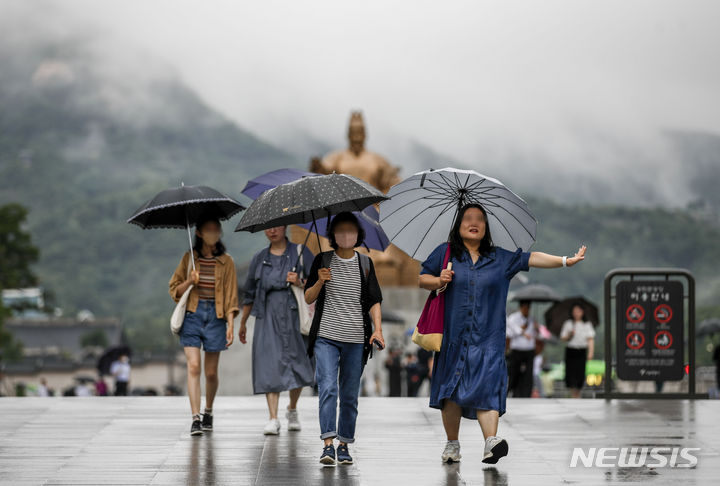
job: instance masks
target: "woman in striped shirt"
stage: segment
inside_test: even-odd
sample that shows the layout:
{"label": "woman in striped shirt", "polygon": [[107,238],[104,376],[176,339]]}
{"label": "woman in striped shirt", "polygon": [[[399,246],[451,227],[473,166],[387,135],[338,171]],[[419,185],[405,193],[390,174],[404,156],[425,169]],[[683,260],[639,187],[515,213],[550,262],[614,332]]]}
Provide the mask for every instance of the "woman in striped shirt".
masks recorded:
{"label": "woman in striped shirt", "polygon": [[[339,213],[332,221],[328,229],[328,237],[334,251],[320,253],[315,257],[305,288],[305,298],[309,305],[317,300],[307,354],[316,356],[316,377],[319,395],[319,418],[324,449],[319,462],[328,465],[336,464],[336,454],[333,442],[336,436],[340,442],[337,451],[337,462],[341,464],[352,464],[352,458],[349,453],[348,444],[354,442],[358,397],[362,373],[374,343],[381,349],[385,346],[381,324],[381,293],[372,262],[369,257],[354,250],[364,240],[364,232],[357,219],[352,213]],[[340,402],[339,422],[336,420],[338,397]]]}
{"label": "woman in striped shirt", "polygon": [[[169,292],[177,302],[190,285],[194,285],[188,298],[186,313],[180,335],[180,342],[184,349],[187,361],[187,383],[192,415],[191,435],[201,435],[204,430],[213,430],[212,406],[219,385],[218,374],[218,365],[220,352],[228,348],[233,342],[233,322],[239,312],[237,279],[235,265],[231,256],[225,252],[225,247],[221,241],[221,224],[216,218],[203,218],[196,224],[196,235],[192,258],[194,258],[195,270],[191,270],[190,253],[184,255],[169,283]],[[201,349],[205,350],[204,368],[206,383],[206,403],[204,413],[200,415],[200,387]]]}

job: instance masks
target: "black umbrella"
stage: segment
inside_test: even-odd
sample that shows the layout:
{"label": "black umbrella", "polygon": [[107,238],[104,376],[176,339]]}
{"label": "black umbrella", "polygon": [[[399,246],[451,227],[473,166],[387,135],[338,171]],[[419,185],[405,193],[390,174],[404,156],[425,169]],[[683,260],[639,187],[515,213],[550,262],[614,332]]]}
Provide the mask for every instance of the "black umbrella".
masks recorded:
{"label": "black umbrella", "polygon": [[[144,229],[159,228],[176,228],[187,229],[191,253],[192,255],[192,239],[190,227],[198,222],[200,217],[208,215],[215,217],[221,220],[227,220],[245,208],[236,200],[212,188],[205,186],[187,186],[183,184],[179,187],[162,191],[141,206],[127,222],[137,225]],[[191,260],[194,269],[194,259]]]}
{"label": "black umbrella", "polygon": [[97,380],[93,377],[88,375],[78,375],[73,378],[76,382],[83,383],[93,383]]}
{"label": "black umbrella", "polygon": [[572,318],[571,315],[572,308],[576,305],[582,307],[585,313],[585,321],[591,322],[596,328],[599,323],[599,315],[597,305],[581,296],[574,296],[555,303],[546,311],[544,315],[546,325],[550,332],[556,336],[560,334],[564,322]]}
{"label": "black umbrella", "polygon": [[388,199],[383,193],[364,181],[350,175],[334,173],[320,176],[306,177],[267,190],[256,199],[245,212],[235,231],[247,231],[254,232],[278,226],[307,223],[345,211],[361,211],[369,205]]}
{"label": "black umbrella", "polygon": [[123,355],[131,356],[131,350],[129,346],[125,345],[121,345],[108,348],[98,360],[97,365],[98,372],[102,375],[109,375],[112,363],[116,361]]}
{"label": "black umbrella", "polygon": [[702,337],[708,335],[712,335],[720,332],[720,318],[709,318],[702,321],[697,325],[696,330],[696,337]]}
{"label": "black umbrella", "polygon": [[562,297],[549,286],[540,284],[530,284],[511,292],[510,300],[517,301],[546,302],[556,302],[562,300]]}

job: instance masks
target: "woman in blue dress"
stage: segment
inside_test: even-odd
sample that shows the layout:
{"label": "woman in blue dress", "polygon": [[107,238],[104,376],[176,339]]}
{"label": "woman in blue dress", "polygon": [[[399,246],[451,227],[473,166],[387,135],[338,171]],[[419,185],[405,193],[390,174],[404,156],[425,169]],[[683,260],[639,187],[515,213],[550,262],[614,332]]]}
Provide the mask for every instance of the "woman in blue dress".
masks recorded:
{"label": "woman in blue dress", "polygon": [[[529,267],[550,268],[571,266],[584,259],[586,249],[583,245],[573,257],[555,256],[539,252],[509,251],[493,245],[485,210],[480,204],[468,204],[460,209],[450,235],[449,242],[438,245],[422,265],[419,281],[420,287],[433,291],[446,285],[444,329],[442,347],[435,357],[431,389],[430,406],[442,410],[442,418],[448,441],[442,456],[444,462],[458,462],[461,456],[458,438],[461,417],[477,420],[486,439],[483,462],[494,464],[509,451],[507,441],[497,436],[499,417],[505,413],[507,386],[507,369],[505,360],[506,302],[509,282],[518,271],[528,271]],[[449,244],[452,270],[443,269],[443,261]]]}
{"label": "woman in blue dress", "polygon": [[[255,254],[251,261],[245,286],[239,340],[246,344],[247,320],[251,314],[255,316],[255,323],[252,348],[252,377],[254,394],[265,394],[268,406],[269,420],[262,432],[266,435],[277,435],[280,430],[278,411],[280,392],[289,390],[290,400],[286,413],[288,431],[299,431],[301,427],[297,410],[297,404],[303,387],[314,385],[314,367],[306,352],[306,342],[300,331],[297,302],[289,285],[303,287],[307,272],[314,258],[313,254],[305,247],[299,252],[298,246],[286,239],[286,227],[281,226],[265,230],[265,234],[271,244]],[[302,264],[297,263],[302,254]]]}

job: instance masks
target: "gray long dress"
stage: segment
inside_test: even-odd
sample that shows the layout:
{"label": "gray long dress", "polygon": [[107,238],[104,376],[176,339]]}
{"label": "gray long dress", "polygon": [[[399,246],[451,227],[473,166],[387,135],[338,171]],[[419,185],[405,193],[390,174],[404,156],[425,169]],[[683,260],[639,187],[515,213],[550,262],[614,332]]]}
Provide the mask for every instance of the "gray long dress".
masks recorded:
{"label": "gray long dress", "polygon": [[[286,273],[291,271],[297,260],[297,250],[295,244],[289,242],[284,255],[273,255],[266,248],[257,253],[252,259],[245,287],[245,298],[243,304],[253,304],[252,314],[256,317],[253,337],[252,358],[253,389],[255,394],[284,391],[301,387],[314,385],[314,368],[307,354],[304,340],[299,328],[299,320],[296,301],[291,291],[286,285]],[[313,254],[305,248],[303,255],[306,269],[312,262]]]}

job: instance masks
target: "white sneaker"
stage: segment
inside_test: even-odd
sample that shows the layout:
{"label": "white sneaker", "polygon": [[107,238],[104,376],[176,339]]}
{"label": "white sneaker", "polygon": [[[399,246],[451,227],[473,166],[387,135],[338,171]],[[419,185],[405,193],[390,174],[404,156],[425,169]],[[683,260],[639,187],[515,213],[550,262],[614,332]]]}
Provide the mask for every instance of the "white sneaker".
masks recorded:
{"label": "white sneaker", "polygon": [[496,464],[500,458],[506,456],[508,453],[508,444],[506,440],[496,436],[489,436],[485,442],[484,455],[482,461],[483,463]]}
{"label": "white sneaker", "polygon": [[287,409],[286,413],[286,417],[288,421],[288,431],[301,431],[301,425],[299,420],[298,413],[297,409]]}
{"label": "white sneaker", "polygon": [[280,424],[278,420],[276,419],[271,419],[266,425],[264,428],[263,433],[265,435],[278,435],[280,431]]}
{"label": "white sneaker", "polygon": [[448,441],[442,454],[442,461],[446,463],[459,462],[461,458],[460,449],[460,445],[458,441]]}

